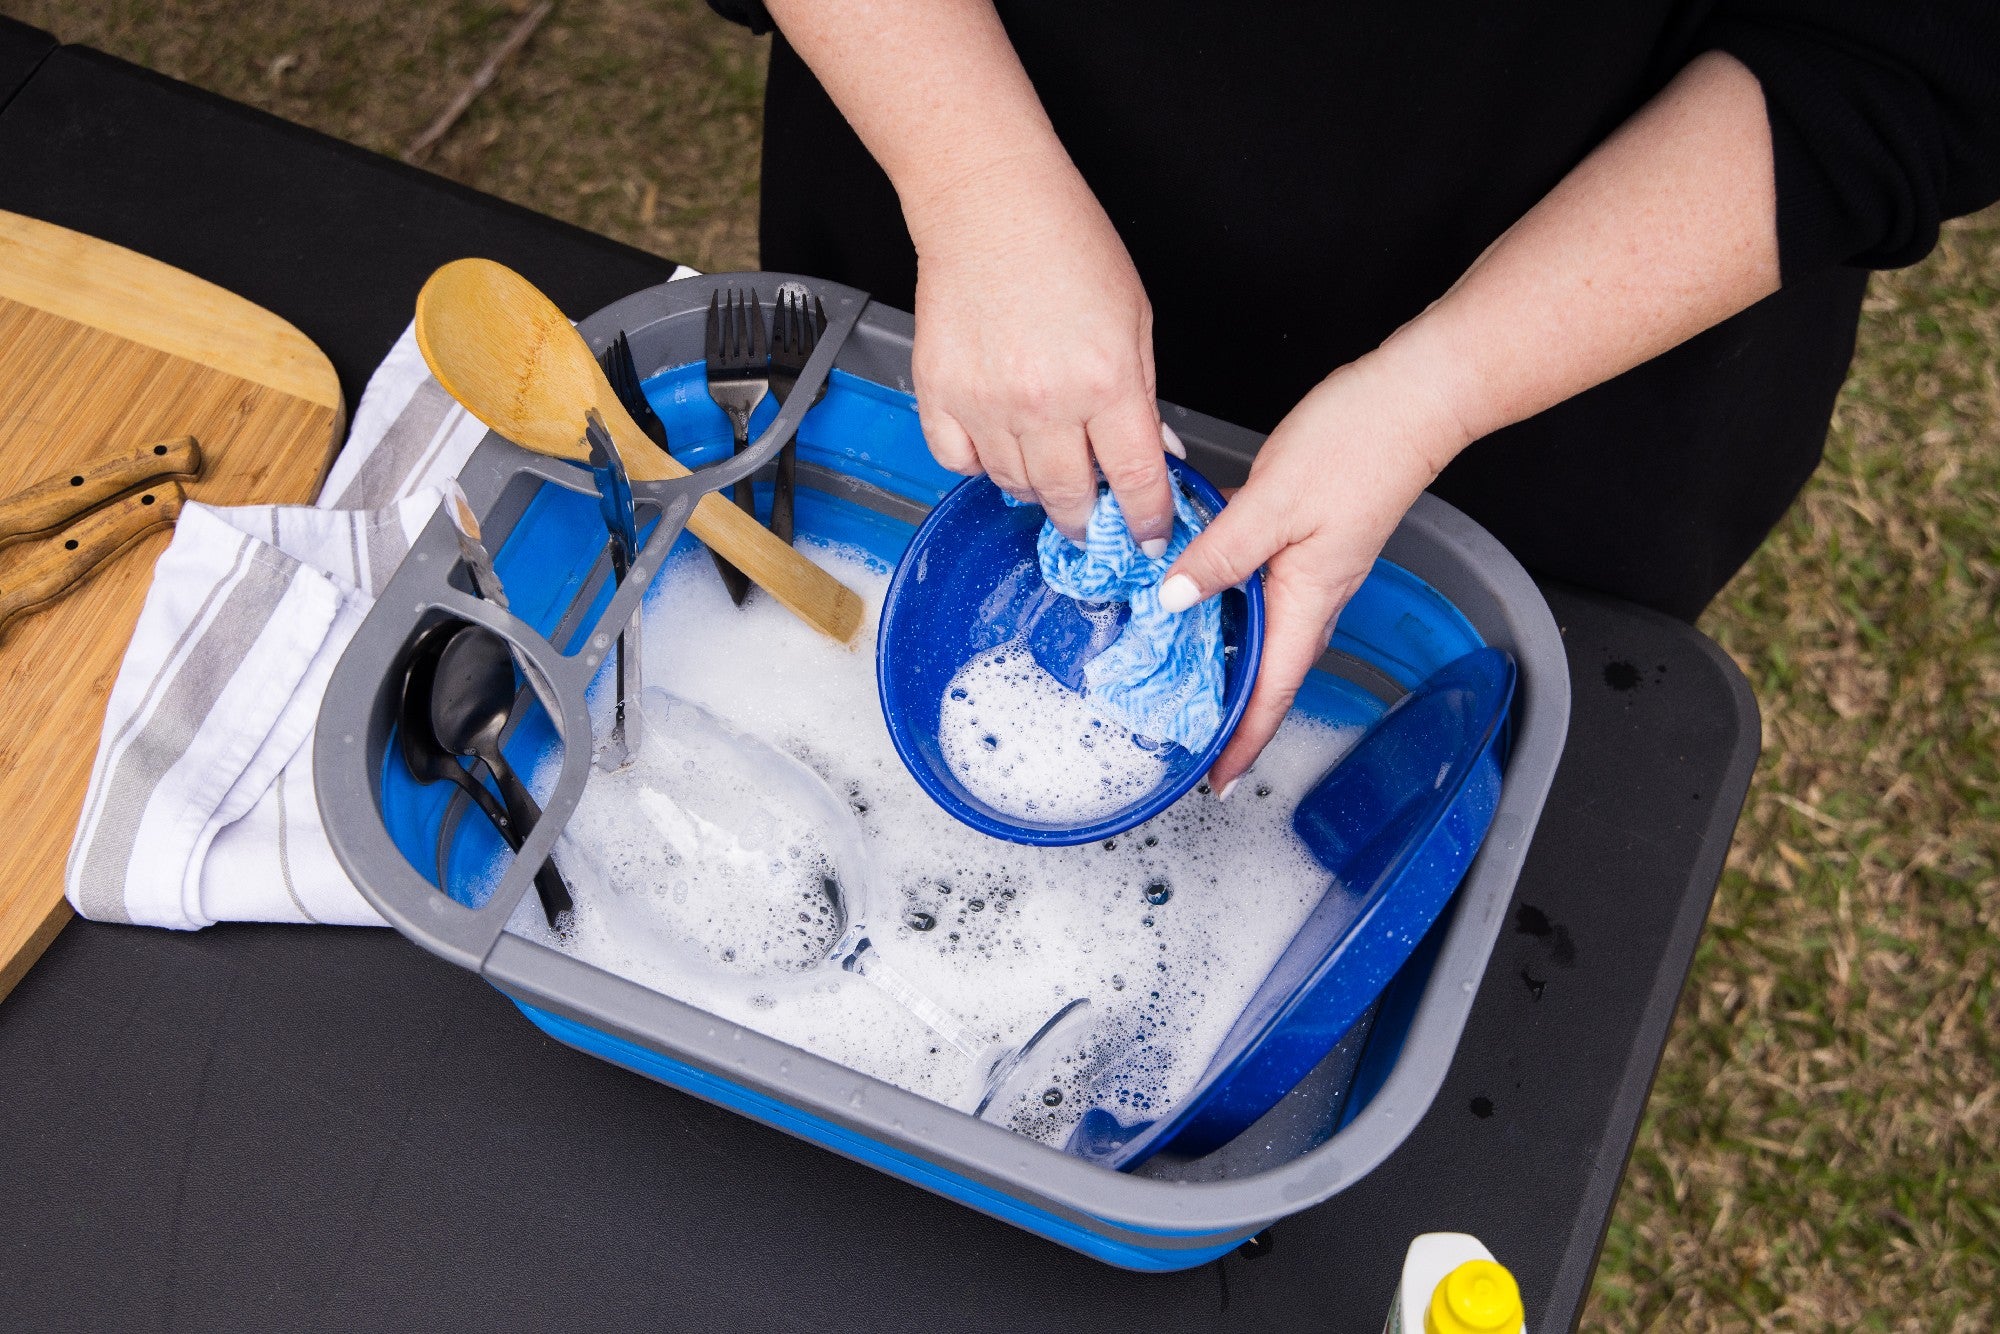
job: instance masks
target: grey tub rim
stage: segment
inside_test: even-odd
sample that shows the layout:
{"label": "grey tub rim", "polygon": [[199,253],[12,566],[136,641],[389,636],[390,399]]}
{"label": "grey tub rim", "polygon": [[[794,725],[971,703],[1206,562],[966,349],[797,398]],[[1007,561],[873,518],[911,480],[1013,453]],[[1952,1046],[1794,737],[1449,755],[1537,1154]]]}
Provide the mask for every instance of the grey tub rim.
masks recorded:
{"label": "grey tub rim", "polygon": [[[1459,608],[1486,642],[1512,651],[1522,671],[1507,778],[1491,831],[1463,886],[1398,1061],[1370,1104],[1322,1145],[1278,1166],[1225,1180],[1186,1182],[1111,1172],[727,1021],[503,930],[512,900],[468,911],[433,888],[397,851],[380,816],[377,785],[387,734],[388,666],[418,620],[462,599],[438,595],[456,560],[456,545],[442,514],[433,517],[337,665],[319,715],[314,774],[323,822],[336,854],[365,897],[403,934],[435,954],[477,972],[513,999],[618,1036],[1101,1234],[1154,1252],[1197,1248],[1233,1232],[1245,1235],[1330,1197],[1365,1175],[1392,1153],[1427,1110],[1442,1084],[1502,924],[1567,734],[1570,684],[1559,628],[1533,581],[1496,539],[1447,503],[1426,495],[1405,516],[1382,554],[1424,580]],[[692,277],[638,292],[592,315],[578,326],[595,348],[625,330],[643,369],[696,361],[708,295],[723,283],[749,284],[769,301],[782,281],[805,281],[824,292],[834,285],[793,275],[758,273]],[[861,299],[865,307],[833,365],[862,378],[908,393],[911,316]],[[1160,408],[1202,470],[1223,485],[1242,478],[1262,436],[1164,402]],[[482,515],[519,474],[582,490],[575,470],[541,459],[489,433],[460,477]]]}

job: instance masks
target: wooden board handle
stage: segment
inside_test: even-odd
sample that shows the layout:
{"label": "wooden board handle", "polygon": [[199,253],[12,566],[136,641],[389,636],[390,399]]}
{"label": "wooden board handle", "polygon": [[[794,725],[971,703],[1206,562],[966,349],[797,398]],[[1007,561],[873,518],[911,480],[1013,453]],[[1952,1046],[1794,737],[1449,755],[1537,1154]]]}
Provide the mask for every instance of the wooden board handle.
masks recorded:
{"label": "wooden board handle", "polygon": [[23,552],[0,573],[0,634],[4,634],[16,619],[58,598],[114,556],[153,531],[175,522],[185,497],[180,485],[170,481],[131,495],[89,515],[53,537],[47,538]]}
{"label": "wooden board handle", "polygon": [[191,435],[149,445],[129,453],[92,460],[69,474],[48,478],[0,500],[0,545],[51,532],[89,510],[133,488],[167,478],[191,480],[200,475],[202,460],[198,444]]}

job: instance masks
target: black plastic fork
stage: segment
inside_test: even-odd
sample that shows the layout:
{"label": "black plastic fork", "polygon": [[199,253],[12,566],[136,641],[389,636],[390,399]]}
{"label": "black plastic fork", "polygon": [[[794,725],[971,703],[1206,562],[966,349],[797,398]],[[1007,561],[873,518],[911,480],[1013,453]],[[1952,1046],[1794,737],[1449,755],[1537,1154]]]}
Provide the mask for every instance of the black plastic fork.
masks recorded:
{"label": "black plastic fork", "polygon": [[[773,318],[769,378],[769,387],[781,408],[790,396],[827,323],[822,301],[797,285],[787,284],[780,292]],[[779,452],[770,524],[771,531],[789,545],[794,539],[794,499],[796,487],[797,443],[795,434]],[[815,404],[825,396],[826,384],[823,380],[813,398]],[[811,310],[807,308],[807,297],[811,296]]]}
{"label": "black plastic fork", "polygon": [[[704,351],[707,389],[712,400],[725,411],[733,427],[734,453],[741,455],[748,447],[748,422],[768,390],[769,346],[760,301],[754,289],[747,294],[734,288],[713,293],[707,316]],[[734,485],[733,498],[740,508],[755,517],[753,479],[745,477]]]}
{"label": "black plastic fork", "polygon": [[[621,330],[599,357],[599,362],[619,401],[650,441],[664,452],[670,452],[669,439],[665,426],[645,396],[627,335]],[[733,602],[740,605],[748,594],[749,579],[712,548],[710,553],[721,579]]]}

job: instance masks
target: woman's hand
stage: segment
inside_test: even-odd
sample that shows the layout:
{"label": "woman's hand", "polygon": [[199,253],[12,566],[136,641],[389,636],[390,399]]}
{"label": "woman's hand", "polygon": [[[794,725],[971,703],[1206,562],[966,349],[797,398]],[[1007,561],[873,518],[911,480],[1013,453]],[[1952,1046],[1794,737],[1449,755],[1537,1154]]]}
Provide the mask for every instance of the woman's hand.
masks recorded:
{"label": "woman's hand", "polygon": [[1059,530],[1079,541],[1096,497],[1099,470],[1115,492],[1134,538],[1153,555],[1164,551],[1173,518],[1155,393],[1151,310],[1137,273],[1111,222],[1067,159],[1044,154],[987,165],[973,178],[905,197],[905,207],[919,255],[913,372],[923,432],[941,464],[965,475],[984,472],[1014,497],[1041,505]]}
{"label": "woman's hand", "polygon": [[768,0],[770,12],[886,173],[897,192],[919,259],[913,372],[924,434],[941,464],[961,473],[988,472],[1007,492],[1041,504],[1060,530],[1080,539],[1096,495],[1096,469],[1111,483],[1135,539],[1162,552],[1173,521],[1154,386],[1150,307],[1126,249],[1055,133],[990,0]]}
{"label": "woman's hand", "polygon": [[1330,634],[1332,618],[1367,574],[1375,554],[1423,486],[1466,444],[1626,371],[1777,290],[1779,278],[1774,171],[1769,127],[1758,81],[1735,57],[1711,51],[1697,58],[1483,254],[1445,295],[1371,354],[1329,377],[1292,411],[1268,440],[1244,488],[1169,573],[1161,604],[1184,606],[1240,581],[1267,559],[1267,637],[1259,680],[1242,724],[1211,770],[1211,785],[1224,794],[1266,744]]}
{"label": "woman's hand", "polygon": [[1209,772],[1210,785],[1223,799],[1276,732],[1306,675],[1328,644],[1336,616],[1368,574],[1382,546],[1410,505],[1468,438],[1442,395],[1431,390],[1418,338],[1401,337],[1327,377],[1284,418],[1257,454],[1248,480],[1175,563],[1161,587],[1161,606],[1177,611],[1247,579],[1260,565],[1265,567],[1266,631],[1259,675],[1243,720]]}
{"label": "woman's hand", "polygon": [[[1409,504],[1463,445],[1628,370],[1775,291],[1780,278],[1771,131],[1758,79],[1734,57],[1713,50],[1696,58],[1486,251],[1442,298],[1372,353],[1326,379],[1271,434],[1246,485],[1170,571],[1161,603],[1186,607],[1268,565],[1266,645],[1258,684],[1244,720],[1210,772],[1223,794],[1267,743],[1329,637],[1331,623]],[[1153,394],[1150,312],[1126,252],[1056,136],[989,0],[767,0],[773,15],[898,189],[919,252],[917,382],[926,438],[948,467],[988,469],[1010,491],[1039,500],[1067,533],[1079,533],[1088,508],[1092,457],[1111,480],[1137,538],[1165,538],[1171,518]]]}

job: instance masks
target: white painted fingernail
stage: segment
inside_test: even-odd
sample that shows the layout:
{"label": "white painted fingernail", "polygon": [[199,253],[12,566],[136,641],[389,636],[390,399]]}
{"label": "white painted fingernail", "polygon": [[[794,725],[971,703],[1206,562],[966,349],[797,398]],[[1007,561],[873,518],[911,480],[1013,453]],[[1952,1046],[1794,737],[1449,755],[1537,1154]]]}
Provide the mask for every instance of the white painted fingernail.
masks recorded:
{"label": "white painted fingernail", "polygon": [[1184,461],[1187,457],[1185,446],[1176,433],[1170,426],[1162,421],[1161,426],[1161,434],[1163,447],[1167,452]]}
{"label": "white painted fingernail", "polygon": [[1143,554],[1152,559],[1161,559],[1165,554],[1168,543],[1165,537],[1143,540],[1139,545]]}
{"label": "white painted fingernail", "polygon": [[1226,802],[1241,780],[1241,775],[1227,782],[1216,794],[1216,799],[1220,802]]}
{"label": "white painted fingernail", "polygon": [[1184,611],[1201,600],[1200,588],[1189,576],[1177,573],[1168,578],[1160,587],[1159,603],[1164,612],[1177,613]]}

